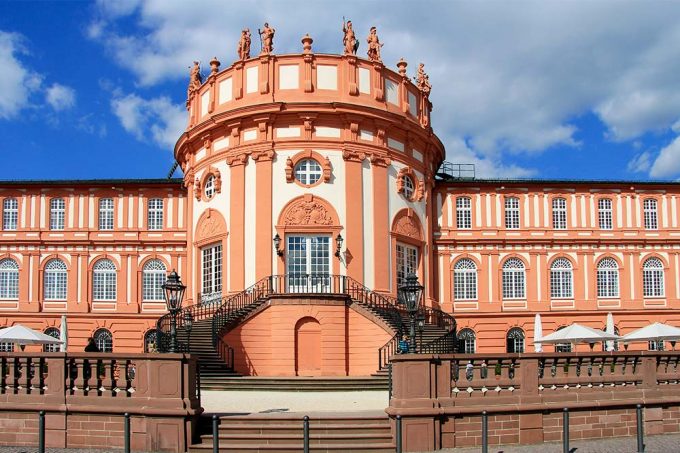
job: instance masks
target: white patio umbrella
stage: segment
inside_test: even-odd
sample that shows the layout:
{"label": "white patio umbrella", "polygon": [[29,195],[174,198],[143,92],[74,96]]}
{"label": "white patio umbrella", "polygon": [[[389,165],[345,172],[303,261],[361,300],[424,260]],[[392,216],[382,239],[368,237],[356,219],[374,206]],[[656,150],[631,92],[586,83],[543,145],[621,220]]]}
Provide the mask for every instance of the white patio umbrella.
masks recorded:
{"label": "white patio umbrella", "polygon": [[67,340],[68,338],[67,333],[68,335],[67,328],[67,322],[66,315],[62,315],[61,317],[60,334],[61,345],[60,346],[60,352],[66,352],[67,348]]}
{"label": "white patio umbrella", "polygon": [[542,352],[542,345],[539,340],[542,338],[542,325],[540,313],[535,315],[534,330],[534,348],[535,352]]}
{"label": "white patio umbrella", "polygon": [[639,341],[658,341],[662,340],[669,341],[676,341],[680,340],[680,328],[675,327],[667,324],[657,322],[624,335],[622,339],[624,342]]}
{"label": "white patio umbrella", "polygon": [[574,323],[566,327],[544,337],[539,340],[540,343],[558,344],[571,343],[593,343],[608,340],[616,340],[620,338],[619,336],[610,334],[600,330]]}
{"label": "white patio umbrella", "polygon": [[[611,312],[610,311],[607,315],[606,326],[606,333],[610,334],[615,335],[615,329],[613,316]],[[606,351],[610,352],[615,350],[614,349],[614,341],[608,340],[610,341],[606,341]]]}
{"label": "white patio umbrella", "polygon": [[0,329],[0,342],[13,343],[20,345],[41,344],[61,344],[61,340],[55,338],[40,332],[37,332],[25,326],[17,324],[11,327]]}

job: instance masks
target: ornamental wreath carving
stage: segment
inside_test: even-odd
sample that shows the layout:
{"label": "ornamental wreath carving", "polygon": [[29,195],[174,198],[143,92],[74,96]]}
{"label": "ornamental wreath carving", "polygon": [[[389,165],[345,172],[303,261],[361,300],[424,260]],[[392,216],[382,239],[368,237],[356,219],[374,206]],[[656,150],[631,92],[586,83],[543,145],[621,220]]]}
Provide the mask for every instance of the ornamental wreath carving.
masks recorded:
{"label": "ornamental wreath carving", "polygon": [[226,232],[224,222],[220,216],[214,214],[214,211],[208,210],[206,216],[201,220],[196,232],[196,240],[202,240],[222,235]]}
{"label": "ornamental wreath carving", "polygon": [[284,225],[333,225],[333,219],[329,212],[321,203],[311,200],[313,201],[302,201],[291,207],[286,215],[284,219]]}

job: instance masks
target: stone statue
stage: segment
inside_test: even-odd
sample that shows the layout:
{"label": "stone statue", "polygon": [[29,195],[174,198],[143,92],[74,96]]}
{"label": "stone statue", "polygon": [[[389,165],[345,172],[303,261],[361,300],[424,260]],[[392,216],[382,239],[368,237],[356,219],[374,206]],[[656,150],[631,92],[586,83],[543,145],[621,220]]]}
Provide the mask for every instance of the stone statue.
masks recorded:
{"label": "stone statue", "polygon": [[240,60],[245,60],[250,58],[251,35],[249,29],[247,28],[242,30],[240,39],[238,44],[238,48],[237,50]]}
{"label": "stone statue", "polygon": [[265,22],[263,30],[257,29],[260,36],[261,42],[261,47],[262,49],[261,54],[269,54],[273,52],[273,41],[275,32],[275,28],[270,28],[268,23]]}
{"label": "stone statue", "polygon": [[343,17],[343,33],[344,55],[356,55],[359,46],[359,42],[356,38],[355,32],[353,30],[351,21],[347,21],[346,24]]}
{"label": "stone statue", "polygon": [[200,64],[198,61],[194,61],[190,73],[190,79],[188,89],[188,98],[193,93],[199,89],[202,84],[202,81]]}
{"label": "stone statue", "polygon": [[370,28],[370,33],[367,39],[368,45],[368,50],[367,54],[370,61],[378,62],[382,62],[380,54],[381,47],[384,45],[380,43],[377,33],[377,29],[374,26]]}
{"label": "stone statue", "polygon": [[424,71],[424,64],[420,63],[418,67],[415,81],[417,86],[421,92],[428,96],[431,90],[431,85],[429,81],[429,77]]}

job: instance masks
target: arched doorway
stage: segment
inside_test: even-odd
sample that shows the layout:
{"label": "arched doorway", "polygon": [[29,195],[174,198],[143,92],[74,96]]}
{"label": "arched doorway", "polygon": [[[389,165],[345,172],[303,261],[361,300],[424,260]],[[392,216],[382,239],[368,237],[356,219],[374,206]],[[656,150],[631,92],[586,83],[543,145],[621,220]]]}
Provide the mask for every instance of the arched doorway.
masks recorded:
{"label": "arched doorway", "polygon": [[322,355],[321,346],[321,327],[318,321],[311,317],[306,317],[301,319],[296,323],[295,330],[295,351],[296,355],[295,366],[297,376],[317,376],[321,375],[321,359]]}

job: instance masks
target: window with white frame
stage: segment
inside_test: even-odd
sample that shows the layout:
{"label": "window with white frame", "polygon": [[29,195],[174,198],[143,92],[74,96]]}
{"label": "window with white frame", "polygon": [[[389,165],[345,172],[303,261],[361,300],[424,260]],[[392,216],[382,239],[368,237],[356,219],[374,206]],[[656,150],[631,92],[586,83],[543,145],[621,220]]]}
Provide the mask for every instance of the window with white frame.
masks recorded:
{"label": "window with white frame", "polygon": [[613,228],[612,213],[612,200],[607,198],[602,198],[598,200],[598,210],[599,228],[605,230],[609,230]]}
{"label": "window with white frame", "polygon": [[[14,352],[14,343],[8,342],[0,342],[0,352]],[[6,328],[4,327],[3,327],[1,328]]]}
{"label": "window with white frame", "polygon": [[510,258],[503,264],[502,271],[502,293],[503,299],[525,299],[525,267],[523,262],[516,258]]}
{"label": "window with white frame", "polygon": [[657,217],[657,200],[652,198],[648,198],[643,200],[644,228],[647,229],[654,230],[658,228]]}
{"label": "window with white frame", "polygon": [[456,200],[456,225],[458,229],[471,229],[471,199],[468,197],[457,197]]}
{"label": "window with white frame", "polygon": [[617,262],[612,258],[607,257],[599,261],[597,265],[597,294],[598,298],[619,298],[619,271]]}
{"label": "window with white frame", "polygon": [[95,264],[93,268],[93,301],[115,301],[117,293],[116,287],[117,281],[116,268],[113,262],[108,259],[100,259]]}
{"label": "window with white frame", "polygon": [[142,288],[143,296],[143,301],[162,302],[165,300],[163,287],[161,286],[165,283],[167,270],[165,264],[161,261],[157,259],[152,259],[145,264],[143,268]]}
{"label": "window with white frame", "polygon": [[402,190],[403,196],[409,200],[411,200],[414,194],[415,190],[415,185],[413,179],[408,175],[402,175]]}
{"label": "window with white frame", "polygon": [[313,159],[303,159],[295,165],[294,172],[296,180],[302,184],[307,185],[312,185],[319,181],[322,176],[322,169],[319,163]]}
{"label": "window with white frame", "polygon": [[505,227],[508,229],[520,229],[520,216],[519,199],[515,197],[506,197],[505,200]]}
{"label": "window with white frame", "polygon": [[465,258],[459,260],[454,267],[454,300],[477,300],[477,269],[475,263],[469,259]]}
{"label": "window with white frame", "polygon": [[509,330],[506,336],[506,351],[509,353],[524,353],[525,347],[525,335],[523,329],[516,327]]}
{"label": "window with white frame", "polygon": [[112,198],[103,198],[99,200],[99,230],[113,230],[114,226],[114,202]]}
{"label": "window with white frame", "polygon": [[113,352],[113,340],[111,332],[105,328],[101,328],[94,333],[93,338],[100,352]]}
{"label": "window with white frame", "polygon": [[202,297],[208,296],[215,293],[217,294],[221,294],[222,288],[222,244],[202,248]]}
{"label": "window with white frame", "polygon": [[160,230],[163,228],[164,212],[163,203],[163,199],[157,198],[153,198],[148,201],[148,230]]}
{"label": "window with white frame", "polygon": [[214,196],[216,189],[215,185],[216,177],[212,174],[210,174],[207,178],[205,182],[204,192],[205,194],[206,199],[210,199]]}
{"label": "window with white frame", "polygon": [[18,222],[18,203],[17,199],[13,198],[6,198],[3,202],[3,230],[16,230]]}
{"label": "window with white frame", "polygon": [[657,258],[648,258],[643,264],[643,297],[664,297],[665,293],[664,288],[664,271],[662,262]]}
{"label": "window with white frame", "polygon": [[17,300],[19,292],[19,265],[12,259],[7,258],[0,260],[0,299],[7,300]]}
{"label": "window with white frame", "polygon": [[458,345],[457,352],[459,353],[472,354],[476,352],[476,336],[473,330],[468,328],[464,328],[459,331],[457,337],[458,341]]}
{"label": "window with white frame", "polygon": [[59,259],[52,259],[46,263],[44,273],[44,300],[66,300],[67,292],[67,268],[64,262]]}
{"label": "window with white frame", "polygon": [[[60,330],[55,327],[48,327],[44,332],[44,334],[56,339],[60,339]],[[61,346],[60,344],[44,344],[43,347],[43,352],[60,352]]]}
{"label": "window with white frame", "polygon": [[397,279],[397,287],[400,287],[405,281],[406,276],[410,273],[417,274],[418,260],[418,249],[415,247],[399,243],[396,245],[397,263],[397,267],[396,271]]}
{"label": "window with white frame", "polygon": [[552,263],[550,271],[550,280],[551,298],[556,299],[569,299],[573,298],[573,271],[571,262],[565,258],[558,258]]}
{"label": "window with white frame", "polygon": [[648,341],[648,349],[651,351],[664,351],[665,349],[664,344],[664,340],[650,340],[652,341]]}
{"label": "window with white frame", "polygon": [[562,198],[554,198],[552,201],[552,211],[553,229],[567,229],[567,206],[566,199]]}
{"label": "window with white frame", "polygon": [[65,222],[65,203],[64,199],[60,198],[54,198],[50,200],[50,230],[63,230]]}

